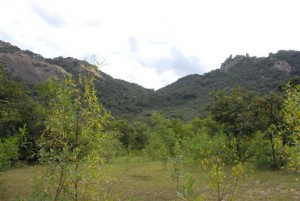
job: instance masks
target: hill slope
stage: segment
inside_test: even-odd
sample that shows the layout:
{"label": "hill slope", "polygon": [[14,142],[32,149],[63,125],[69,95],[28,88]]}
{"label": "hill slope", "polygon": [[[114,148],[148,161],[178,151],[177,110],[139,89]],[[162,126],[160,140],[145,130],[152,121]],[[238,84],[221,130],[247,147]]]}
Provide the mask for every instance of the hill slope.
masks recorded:
{"label": "hill slope", "polygon": [[56,76],[60,77],[72,74],[75,78],[80,73],[91,73],[95,75],[98,94],[104,106],[111,111],[114,116],[132,119],[148,116],[151,112],[156,111],[161,112],[170,117],[176,117],[184,119],[190,119],[203,113],[203,108],[210,100],[209,94],[214,90],[227,88],[231,88],[236,85],[240,85],[248,89],[263,93],[276,90],[278,86],[300,75],[300,51],[279,51],[275,54],[271,54],[267,57],[258,58],[238,55],[233,58],[231,56],[221,65],[220,69],[209,72],[202,75],[195,74],[184,77],[173,83],[157,91],[146,89],[138,85],[114,78],[98,70],[96,66],[91,65],[84,61],[72,58],[64,58],[60,57],[53,59],[46,59],[39,55],[31,52],[27,50],[23,51],[16,47],[7,43],[0,41],[0,62],[4,65],[4,69],[11,79],[21,81],[31,89],[35,84],[43,81],[52,76]]}
{"label": "hill slope", "polygon": [[222,64],[220,69],[212,71],[202,75],[191,75],[184,77],[173,83],[161,89],[156,92],[160,99],[155,104],[160,106],[160,109],[166,113],[175,117],[186,118],[188,119],[197,115],[201,115],[203,108],[210,100],[210,93],[215,90],[234,87],[235,85],[239,85],[251,90],[261,93],[277,90],[278,86],[300,75],[300,51],[280,51],[275,54],[271,54],[267,57],[258,58],[256,57],[242,56],[230,57]]}
{"label": "hill slope", "polygon": [[153,90],[146,89],[136,84],[134,84],[118,79],[114,79],[110,76],[98,70],[96,66],[91,65],[84,61],[69,57],[67,58],[60,57],[52,59],[46,59],[39,55],[27,50],[23,51],[17,47],[5,42],[0,41],[0,61],[3,65],[6,73],[10,78],[22,82],[28,88],[34,89],[35,84],[45,81],[52,76],[61,77],[65,75],[72,75],[77,78],[79,73],[92,73],[95,77],[97,82],[95,82],[99,97],[104,106],[116,116],[131,118],[140,113],[145,108],[150,107],[149,97],[150,97],[154,94]]}

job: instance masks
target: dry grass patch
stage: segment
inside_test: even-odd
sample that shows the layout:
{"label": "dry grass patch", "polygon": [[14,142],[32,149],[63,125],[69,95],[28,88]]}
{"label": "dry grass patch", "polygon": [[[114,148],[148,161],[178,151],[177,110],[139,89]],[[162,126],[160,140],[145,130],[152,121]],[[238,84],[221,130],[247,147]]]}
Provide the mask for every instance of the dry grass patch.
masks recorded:
{"label": "dry grass patch", "polygon": [[[176,184],[172,180],[171,176],[172,168],[170,163],[165,169],[160,162],[151,161],[141,157],[130,158],[130,160],[122,158],[112,161],[109,168],[104,168],[115,180],[107,185],[110,194],[122,200],[128,200],[132,198],[143,201],[159,201],[176,200]],[[283,201],[281,200],[291,201],[300,200],[300,183],[299,176],[292,174],[287,174],[284,172],[255,171],[248,173],[248,177],[238,190],[236,200],[266,200]],[[16,196],[29,198],[34,179],[37,175],[44,171],[45,168],[38,166],[31,166],[12,169],[4,173],[5,184],[7,188],[6,192],[0,198],[1,201],[15,200]],[[195,192],[204,196],[206,200],[215,200],[214,194],[208,188],[207,172],[197,165],[190,165],[185,167],[185,171],[196,180],[194,188]]]}

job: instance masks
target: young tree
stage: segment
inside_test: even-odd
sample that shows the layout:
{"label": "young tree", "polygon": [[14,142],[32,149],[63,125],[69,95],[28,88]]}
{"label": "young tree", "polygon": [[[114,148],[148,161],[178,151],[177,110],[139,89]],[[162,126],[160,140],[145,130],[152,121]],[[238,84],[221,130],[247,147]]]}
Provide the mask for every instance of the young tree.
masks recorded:
{"label": "young tree", "polygon": [[104,158],[106,163],[109,163],[113,157],[114,157],[123,152],[124,152],[124,147],[120,141],[119,138],[119,133],[115,131],[105,131],[103,134],[105,139],[101,143],[102,148],[100,153],[103,158]]}
{"label": "young tree", "polygon": [[203,162],[204,166],[204,167],[208,169],[209,185],[210,189],[216,194],[217,201],[228,200],[235,200],[234,198],[236,194],[236,191],[243,181],[242,181],[245,175],[244,168],[241,162],[240,162],[233,166],[232,167],[230,171],[226,170],[225,167],[226,167],[224,163],[222,163],[219,157],[213,157]]}
{"label": "young tree", "polygon": [[185,173],[183,169],[184,155],[182,150],[178,142],[177,142],[174,147],[174,154],[171,160],[173,164],[173,170],[172,175],[171,175],[173,180],[176,184],[176,190],[178,193],[179,189],[179,185],[180,181],[184,178]]}
{"label": "young tree", "polygon": [[284,111],[284,119],[287,125],[287,129],[292,133],[290,138],[291,138],[290,148],[289,146],[287,149],[288,153],[290,157],[289,158],[287,166],[288,169],[297,173],[300,173],[300,119],[300,86],[298,85],[294,87],[288,86],[287,85],[286,94],[286,99],[284,102],[283,113]]}
{"label": "young tree", "polygon": [[[92,77],[79,77],[78,83],[68,77],[61,82],[55,79],[50,79],[46,84],[44,94],[48,94],[49,98],[46,122],[46,128],[40,141],[40,159],[48,168],[48,174],[47,176],[50,180],[44,190],[50,195],[51,199],[55,201],[60,200],[83,200],[85,199],[94,200],[97,193],[93,188],[92,183],[97,182],[98,178],[94,174],[98,174],[99,168],[104,159],[100,155],[104,138],[103,129],[109,115],[104,110],[96,95]],[[44,196],[37,193],[39,199]]]}
{"label": "young tree", "polygon": [[179,142],[181,133],[179,131],[181,126],[179,126],[178,122],[165,118],[164,116],[158,113],[153,113],[151,119],[152,128],[152,132],[149,138],[149,143],[147,147],[147,152],[152,159],[158,159],[162,161],[164,166],[166,165],[170,158],[170,157],[174,156],[174,150],[175,144]]}

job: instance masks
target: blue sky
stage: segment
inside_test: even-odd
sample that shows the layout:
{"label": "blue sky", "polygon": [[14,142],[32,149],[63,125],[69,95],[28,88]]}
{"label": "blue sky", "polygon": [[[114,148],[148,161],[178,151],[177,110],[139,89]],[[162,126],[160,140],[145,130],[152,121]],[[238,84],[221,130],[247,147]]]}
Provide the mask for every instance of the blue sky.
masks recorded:
{"label": "blue sky", "polygon": [[296,0],[108,0],[79,0],[75,1],[67,0],[0,0],[0,39],[18,46],[22,49],[28,49],[49,58],[60,56],[70,56],[80,59],[89,58],[93,55],[103,64],[99,69],[114,77],[139,84],[147,88],[157,89],[173,82],[185,75],[196,73],[201,74],[220,67],[221,63],[230,55],[244,55],[248,53],[252,56],[266,56],[270,53],[282,49],[300,50],[300,3]]}

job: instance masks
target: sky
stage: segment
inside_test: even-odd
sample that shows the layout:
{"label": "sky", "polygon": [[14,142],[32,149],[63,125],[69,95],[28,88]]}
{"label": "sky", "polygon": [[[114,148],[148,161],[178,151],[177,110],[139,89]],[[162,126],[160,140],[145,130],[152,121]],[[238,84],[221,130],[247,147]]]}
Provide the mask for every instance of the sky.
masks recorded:
{"label": "sky", "polygon": [[114,77],[138,84],[147,88],[158,89],[167,85],[186,75],[193,74],[202,74],[218,68],[229,55],[243,55],[247,53],[251,56],[266,56],[271,52],[275,53],[279,50],[300,50],[300,1],[296,0],[0,0],[0,40],[8,42],[21,48],[30,50],[47,58],[54,58],[60,56],[99,61],[102,65],[99,66],[100,70]]}

